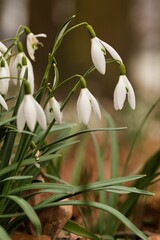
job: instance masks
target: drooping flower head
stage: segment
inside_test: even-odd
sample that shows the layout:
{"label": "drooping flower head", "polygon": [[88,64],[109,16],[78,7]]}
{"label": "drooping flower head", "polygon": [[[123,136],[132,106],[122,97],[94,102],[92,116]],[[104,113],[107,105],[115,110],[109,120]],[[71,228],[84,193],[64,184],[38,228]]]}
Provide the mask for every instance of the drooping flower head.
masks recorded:
{"label": "drooping flower head", "polygon": [[45,111],[47,119],[47,122],[50,124],[55,117],[56,122],[59,124],[63,123],[62,122],[63,115],[61,111],[61,108],[59,102],[54,98],[56,97],[51,97],[53,98],[50,98],[46,106]]}
{"label": "drooping flower head", "polygon": [[[33,68],[31,62],[27,57],[23,51],[23,47],[21,43],[19,42],[17,45],[18,51],[17,55],[14,56],[13,59],[11,57],[10,66],[11,76],[14,77],[13,82],[16,86],[18,81],[17,79],[20,78],[22,79],[24,77],[24,73],[25,73],[27,67],[28,73],[28,80],[30,84],[31,92],[33,95],[34,91],[34,75]],[[21,79],[19,82],[21,83]]]}
{"label": "drooping flower head", "polygon": [[91,55],[93,63],[95,67],[101,74],[105,74],[106,70],[106,60],[105,56],[106,54],[106,50],[109,52],[113,59],[115,59],[117,61],[122,63],[123,62],[121,58],[114,48],[110,46],[110,45],[105,42],[101,40],[96,36],[95,32],[92,27],[93,26],[88,25],[86,26],[91,38]]}
{"label": "drooping flower head", "polygon": [[27,27],[24,29],[27,34],[27,43],[26,41],[27,49],[28,53],[30,57],[34,62],[35,60],[35,50],[39,49],[38,48],[38,45],[44,46],[43,45],[40,41],[39,43],[38,37],[45,37],[46,39],[47,35],[43,33],[37,34],[33,34]]}
{"label": "drooping flower head", "polygon": [[77,101],[77,112],[79,121],[83,123],[85,125],[87,125],[89,121],[91,114],[92,110],[97,115],[100,120],[101,118],[101,112],[99,106],[99,105],[96,99],[91,93],[88,89],[85,82],[84,78],[81,78],[81,89],[80,94]]}
{"label": "drooping flower head", "polygon": [[8,48],[1,42],[0,43],[0,53],[3,54],[6,52],[7,52]]}
{"label": "drooping flower head", "polygon": [[0,94],[5,95],[8,93],[9,84],[10,78],[10,73],[8,64],[6,60],[2,57],[0,61]]}
{"label": "drooping flower head", "polygon": [[0,105],[2,105],[2,107],[6,110],[8,110],[8,107],[3,97],[0,95]]}
{"label": "drooping flower head", "polygon": [[38,122],[42,129],[46,129],[47,124],[46,123],[46,117],[44,112],[42,108],[39,104],[34,98],[31,93],[30,90],[29,82],[27,80],[24,84],[25,94],[23,99],[19,107],[17,114],[17,127],[19,132],[22,132],[25,126],[26,123],[28,127],[31,132],[33,132],[35,128],[36,124],[36,122]]}
{"label": "drooping flower head", "polygon": [[130,105],[130,107],[134,110],[136,106],[135,94],[133,88],[126,75],[125,67],[124,64],[120,64],[120,73],[119,80],[114,91],[114,108],[117,110],[121,110],[123,108],[126,97],[128,97],[128,101]]}

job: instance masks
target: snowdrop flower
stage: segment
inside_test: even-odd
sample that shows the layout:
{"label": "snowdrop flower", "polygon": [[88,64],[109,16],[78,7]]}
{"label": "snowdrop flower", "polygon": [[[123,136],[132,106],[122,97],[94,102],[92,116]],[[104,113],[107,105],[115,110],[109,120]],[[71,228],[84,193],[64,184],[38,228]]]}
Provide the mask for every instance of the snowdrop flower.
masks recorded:
{"label": "snowdrop flower", "polygon": [[24,88],[25,94],[23,99],[19,107],[17,114],[17,127],[19,132],[22,132],[25,126],[26,123],[31,132],[33,132],[35,128],[36,124],[36,122],[38,122],[42,129],[46,129],[47,124],[46,123],[46,117],[42,107],[39,104],[30,93],[30,86],[28,81],[26,80],[24,83]]}
{"label": "snowdrop flower", "polygon": [[96,68],[101,74],[105,74],[106,70],[106,58],[105,60],[106,49],[109,52],[113,59],[115,59],[117,61],[122,63],[122,60],[118,53],[117,53],[115,49],[105,42],[99,39],[96,35],[93,29],[90,25],[87,25],[87,28],[91,37],[91,55],[93,63]]}
{"label": "snowdrop flower", "polygon": [[[32,65],[30,61],[27,57],[24,52],[19,52],[15,57],[13,61],[11,62],[10,66],[11,76],[17,78],[23,78],[24,76],[24,74],[27,67],[28,69],[28,80],[30,84],[31,88],[31,92],[33,95],[34,89],[34,74]],[[18,81],[17,79],[13,79],[13,82],[16,86]],[[23,64],[23,60],[26,59],[26,65]]]}
{"label": "snowdrop flower", "polygon": [[80,92],[80,94],[78,98],[77,105],[77,112],[79,121],[83,123],[85,125],[87,125],[89,121],[91,114],[92,110],[97,115],[100,120],[101,118],[101,114],[100,110],[99,105],[96,99],[86,87],[83,87]]}
{"label": "snowdrop flower", "polygon": [[0,94],[6,95],[8,91],[10,78],[10,74],[9,67],[7,61],[3,58],[2,57],[0,64]]}
{"label": "snowdrop flower", "polygon": [[[134,110],[136,106],[135,94],[132,86],[127,77],[124,73],[122,73],[119,78],[119,80],[114,91],[114,107],[116,110],[120,110],[124,107],[123,106],[127,95],[128,98],[128,101],[132,109]],[[123,69],[124,65],[123,64],[120,68],[122,67]]]}
{"label": "snowdrop flower", "polygon": [[6,51],[7,53],[8,48],[1,42],[0,43],[0,51],[3,55]]}
{"label": "snowdrop flower", "polygon": [[46,106],[45,111],[47,119],[47,122],[50,124],[55,117],[56,122],[59,124],[63,123],[62,122],[63,115],[60,109],[60,105],[58,101],[53,97],[51,97]]}
{"label": "snowdrop flower", "polygon": [[7,110],[8,110],[8,107],[3,97],[0,95],[0,105],[3,105],[1,106]]}
{"label": "snowdrop flower", "polygon": [[25,75],[27,69],[28,75],[28,79],[27,79],[30,85],[31,92],[32,96],[34,92],[34,77],[33,68],[31,63],[28,58],[26,58],[24,57],[22,61],[22,66],[19,77],[20,77],[20,85],[22,82],[21,78],[22,79],[23,79]]}
{"label": "snowdrop flower", "polygon": [[27,29],[29,32],[27,34],[27,50],[30,57],[34,62],[35,60],[35,55],[34,57],[35,51],[36,50],[38,49],[38,45],[44,46],[43,45],[40,41],[39,43],[39,40],[36,38],[41,37],[45,37],[46,39],[47,35],[43,33],[39,34],[36,34],[36,35],[29,31],[31,30]]}
{"label": "snowdrop flower", "polygon": [[8,49],[1,41],[0,43],[0,56],[2,56],[6,59],[10,56],[11,56],[10,50],[9,52]]}

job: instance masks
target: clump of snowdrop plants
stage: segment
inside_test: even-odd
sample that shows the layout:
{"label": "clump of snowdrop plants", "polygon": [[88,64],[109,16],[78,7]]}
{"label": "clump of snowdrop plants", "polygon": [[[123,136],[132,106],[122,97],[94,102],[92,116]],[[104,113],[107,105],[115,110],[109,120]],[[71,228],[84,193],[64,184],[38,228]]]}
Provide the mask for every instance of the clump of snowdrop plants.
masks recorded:
{"label": "clump of snowdrop plants", "polygon": [[[97,37],[95,32],[89,24],[85,22],[80,23],[69,28],[69,25],[75,16],[73,16],[62,26],[55,39],[51,53],[49,53],[48,62],[39,89],[35,92],[35,78],[32,63],[36,58],[36,52],[39,46],[45,46],[47,39],[45,33],[35,34],[26,26],[21,25],[18,29],[15,37],[0,41],[0,107],[1,111],[0,118],[0,194],[0,235],[7,236],[6,232],[10,233],[14,229],[19,226],[26,217],[31,221],[35,229],[36,234],[40,235],[42,230],[41,223],[35,211],[50,207],[51,204],[68,205],[86,205],[110,212],[125,224],[141,238],[146,239],[144,235],[126,218],[121,214],[110,207],[109,208],[103,203],[69,201],[65,203],[66,198],[83,193],[83,187],[78,188],[69,184],[61,183],[58,171],[55,176],[58,182],[55,182],[54,176],[46,175],[50,180],[46,184],[37,180],[37,176],[41,174],[41,170],[51,165],[51,169],[55,168],[55,172],[57,171],[54,164],[54,160],[60,160],[62,156],[59,151],[66,147],[76,143],[67,141],[80,134],[99,130],[108,131],[108,128],[89,129],[89,122],[92,114],[95,114],[100,122],[102,115],[100,106],[98,101],[94,95],[89,89],[88,77],[93,71],[97,71],[101,74],[106,74],[106,65],[112,62],[116,62],[120,70],[120,75],[113,94],[114,98],[114,108],[117,110],[123,108],[126,96],[132,109],[136,108],[135,94],[133,88],[126,75],[125,66],[121,58],[114,48],[104,41]],[[56,59],[56,53],[65,39],[65,36],[79,27],[83,27],[88,35],[88,41],[91,41],[91,57],[94,64],[83,74],[76,74],[65,79],[59,78],[59,71]],[[78,93],[76,109],[77,115],[77,123],[68,123],[64,121],[64,116],[63,109],[67,108],[67,104],[75,93]],[[31,207],[27,201],[31,197],[43,189],[47,192],[53,193],[53,197],[49,198],[41,204]],[[58,99],[58,90],[62,85],[67,84],[73,79],[77,80],[65,99]],[[84,192],[102,190],[105,185],[104,181],[95,184],[84,186]],[[143,177],[144,176],[133,176],[131,177],[119,178],[114,182],[116,185]],[[16,96],[10,96],[9,94],[12,84],[16,85],[17,91]],[[51,71],[55,73],[53,82],[50,75]],[[148,192],[137,190],[138,193],[149,194]],[[77,130],[78,124],[81,124],[82,130]],[[110,54],[111,58],[107,60],[107,52]],[[53,136],[48,143],[48,141],[48,135]],[[85,237],[90,237],[94,239],[93,235],[88,235]],[[26,191],[33,189],[31,193]],[[128,186],[127,192],[131,190]],[[99,238],[95,235],[95,239]],[[111,184],[105,186],[112,186]]]}
{"label": "clump of snowdrop plants", "polygon": [[[11,46],[7,48],[4,43],[0,43],[0,80],[1,105],[6,109],[8,108],[4,98],[8,92],[10,80],[17,85],[17,84],[21,85],[24,81],[27,81],[30,88],[30,94],[24,93],[23,99],[18,111],[17,120],[17,129],[20,133],[26,126],[32,133],[35,129],[35,125],[36,121],[41,123],[42,114],[37,111],[38,108],[42,110],[39,104],[36,100],[37,97],[34,91],[34,72],[31,61],[35,61],[35,50],[37,50],[39,45],[44,46],[38,39],[39,37],[46,38],[46,34],[43,33],[39,34],[34,34],[27,26],[21,26],[18,31],[16,37]],[[92,27],[86,23],[86,28],[91,38],[91,55],[94,66],[92,71],[96,69],[102,74],[105,74],[107,61],[106,56],[106,50],[110,54],[113,59],[120,67],[120,75],[119,80],[114,92],[114,105],[115,109],[122,109],[126,97],[128,94],[128,100],[132,109],[135,109],[135,96],[133,88],[126,75],[121,69],[126,69],[121,58],[114,48],[97,37]],[[90,92],[86,84],[85,88],[81,83],[83,77],[83,82],[87,81],[88,74],[80,75],[79,73],[79,79],[75,87],[75,91],[81,88],[77,104],[77,112],[79,121],[88,126],[92,108],[100,120],[101,116],[99,105],[95,97]],[[42,82],[42,86],[44,85],[48,87],[43,89],[41,97],[48,92],[48,98],[45,107],[45,112],[43,115],[43,123],[45,113],[49,124],[54,118],[58,123],[62,123],[62,114],[61,109],[63,109],[54,96],[59,83],[58,77],[55,71],[55,77],[56,85],[51,88],[49,86],[49,78]],[[58,36],[50,58],[49,68],[54,61],[54,68],[58,72],[58,67],[55,62],[55,54],[64,35],[70,32],[64,28],[63,28]],[[22,43],[20,39],[22,35],[26,35],[26,43],[27,53],[24,52]],[[48,126],[45,124],[39,124],[44,130]],[[33,115],[32,121],[29,121],[29,116]],[[33,110],[33,109],[33,104],[38,107]],[[21,90],[26,87],[22,86]]]}

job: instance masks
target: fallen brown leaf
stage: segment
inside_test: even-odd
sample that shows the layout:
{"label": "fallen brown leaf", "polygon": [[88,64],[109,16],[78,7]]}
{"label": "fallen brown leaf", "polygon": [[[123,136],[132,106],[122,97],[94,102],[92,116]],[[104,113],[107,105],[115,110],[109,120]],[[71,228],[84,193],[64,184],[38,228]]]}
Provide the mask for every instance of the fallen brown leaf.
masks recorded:
{"label": "fallen brown leaf", "polygon": [[149,240],[160,240],[160,234],[156,234],[151,236],[150,235]]}
{"label": "fallen brown leaf", "polygon": [[47,236],[48,235],[43,235],[39,237],[30,235],[26,233],[16,232],[15,232],[11,234],[11,239],[14,240],[51,240],[51,237]]}

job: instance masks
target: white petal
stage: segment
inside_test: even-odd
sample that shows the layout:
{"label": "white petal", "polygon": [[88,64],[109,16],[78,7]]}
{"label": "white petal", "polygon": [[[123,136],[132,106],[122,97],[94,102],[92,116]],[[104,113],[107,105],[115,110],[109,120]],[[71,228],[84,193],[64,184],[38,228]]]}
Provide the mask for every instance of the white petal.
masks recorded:
{"label": "white petal", "polygon": [[38,102],[35,102],[37,101],[33,98],[36,111],[37,119],[38,122],[42,129],[46,129],[47,125],[46,118],[43,108],[40,106]]}
{"label": "white petal", "polygon": [[6,46],[1,42],[0,43],[0,52],[4,53],[8,50]]}
{"label": "white petal", "polygon": [[132,109],[134,110],[136,106],[135,94],[133,88],[131,84],[125,75],[125,80],[128,91],[128,101]]}
{"label": "white petal", "polygon": [[33,36],[38,37],[45,37],[46,39],[47,35],[43,33],[39,33],[41,34],[36,34]]}
{"label": "white petal", "polygon": [[10,77],[10,72],[9,74],[8,68],[4,67],[0,67],[0,93],[4,95],[6,95],[8,91],[9,85],[9,83],[10,79],[5,77]]}
{"label": "white petal", "polygon": [[104,54],[101,49],[104,47],[102,46],[96,36],[95,38],[94,38],[92,38],[91,41],[91,55],[93,63],[98,71],[102,74],[105,74],[106,68],[106,64]]}
{"label": "white petal", "polygon": [[19,132],[22,132],[25,126],[24,110],[24,102],[23,100],[18,109],[17,116],[17,127]]}
{"label": "white petal", "polygon": [[126,91],[124,79],[123,80],[124,75],[121,75],[119,78],[118,84],[117,84],[115,89],[114,92],[114,107],[117,111],[119,109],[121,110],[123,108],[124,102],[126,98]]}
{"label": "white petal", "polygon": [[91,113],[91,106],[90,102],[86,93],[86,88],[85,88],[81,89],[81,90],[77,103],[77,112],[79,121],[86,125],[88,124]]}
{"label": "white petal", "polygon": [[34,99],[32,95],[28,94],[29,95],[25,95],[24,98],[24,117],[26,122],[29,129],[33,132],[36,124],[37,118],[36,108],[34,103]]}
{"label": "white petal", "polygon": [[101,40],[100,41],[102,44],[114,59],[121,62],[122,64],[123,62],[121,58],[114,48],[110,46],[110,45],[105,42]]}
{"label": "white petal", "polygon": [[94,112],[98,117],[100,120],[101,118],[101,112],[99,106],[99,105],[96,99],[87,88],[86,91],[86,92],[88,96],[92,107]]}
{"label": "white petal", "polygon": [[34,34],[33,33],[29,33],[27,36],[27,41],[26,46],[27,44],[27,50],[30,57],[34,62],[35,58],[34,54],[35,50],[32,45],[33,44],[32,41],[33,37],[34,39]]}
{"label": "white petal", "polygon": [[[19,71],[20,73],[18,65],[22,65],[22,58],[24,55],[25,54],[21,52],[17,54],[12,64],[11,65],[11,70],[10,68],[11,72],[11,76],[17,78],[19,77]],[[16,86],[17,84],[17,79],[13,79],[13,82]]]}
{"label": "white petal", "polygon": [[42,33],[38,34],[29,33],[27,36],[27,50],[30,57],[34,62],[35,58],[35,55],[34,57],[35,51],[38,47],[37,46],[38,44],[43,45],[38,41],[37,37],[47,37],[47,35]]}
{"label": "white petal", "polygon": [[48,124],[50,124],[52,121],[54,117],[52,110],[51,101],[48,101],[48,102],[45,108],[45,112]]}
{"label": "white petal", "polygon": [[8,109],[8,107],[3,97],[0,95],[0,103],[7,111]]}
{"label": "white petal", "polygon": [[60,124],[62,123],[62,113],[60,109],[60,105],[57,100],[53,97],[52,100],[52,106],[55,116],[56,122]]}
{"label": "white petal", "polygon": [[34,73],[31,61],[27,58],[28,73],[28,80],[30,84],[31,92],[32,96],[34,92]]}
{"label": "white petal", "polygon": [[22,80],[24,77],[26,70],[27,66],[25,65],[26,66],[22,66],[22,68],[20,72],[20,77],[19,75],[20,79],[19,82],[20,80],[20,85],[21,85],[23,80]]}

